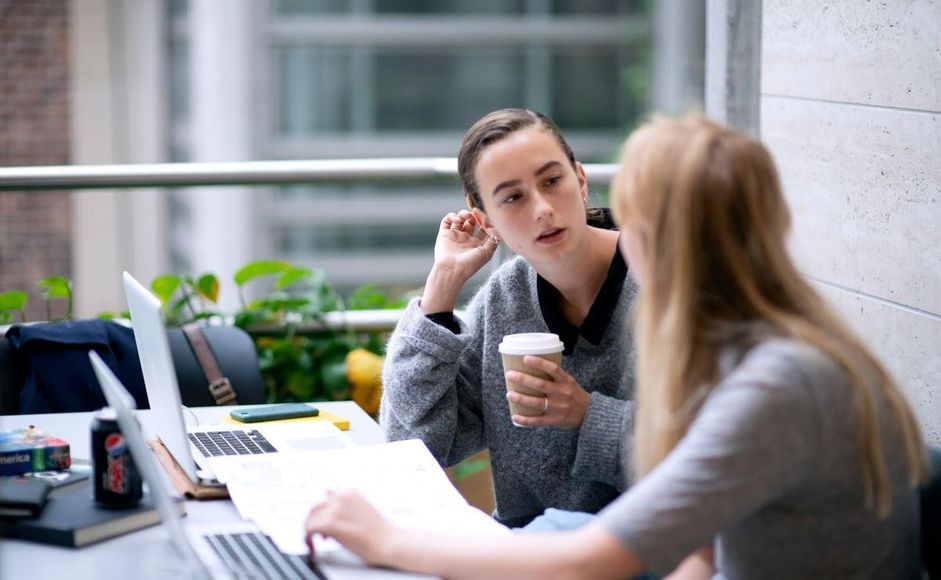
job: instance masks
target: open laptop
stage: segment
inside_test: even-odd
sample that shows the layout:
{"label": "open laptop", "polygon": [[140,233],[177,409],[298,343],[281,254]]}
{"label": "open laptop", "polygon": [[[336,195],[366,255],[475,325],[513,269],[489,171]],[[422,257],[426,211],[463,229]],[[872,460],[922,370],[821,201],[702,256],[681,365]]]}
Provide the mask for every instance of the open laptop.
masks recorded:
{"label": "open laptop", "polygon": [[327,421],[253,426],[241,428],[230,425],[187,426],[184,421],[179,388],[171,355],[159,299],[125,271],[123,280],[150,408],[157,417],[154,435],[160,439],[192,481],[205,486],[224,482],[242,456],[269,453],[343,448],[352,446],[351,440]]}
{"label": "open laptop", "polygon": [[133,416],[134,400],[117,378],[94,351],[89,351],[89,358],[110,407],[114,409],[123,436],[160,515],[163,525],[167,530],[174,548],[180,556],[184,573],[202,578],[298,578],[327,580],[321,570],[301,557],[280,553],[270,539],[249,522],[228,523],[223,526],[185,526],[174,506],[174,500],[161,475],[154,457],[146,445],[140,425]]}

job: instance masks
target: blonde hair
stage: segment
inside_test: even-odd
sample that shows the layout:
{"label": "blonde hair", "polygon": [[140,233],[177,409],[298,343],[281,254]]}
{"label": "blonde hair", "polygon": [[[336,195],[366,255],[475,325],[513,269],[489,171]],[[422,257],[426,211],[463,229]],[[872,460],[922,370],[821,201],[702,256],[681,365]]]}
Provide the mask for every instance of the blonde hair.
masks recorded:
{"label": "blonde hair", "polygon": [[719,125],[698,114],[677,119],[655,118],[634,132],[621,150],[621,169],[612,182],[612,210],[622,229],[631,228],[644,258],[641,272],[642,288],[636,313],[638,402],[633,459],[638,476],[650,471],[666,457],[684,435],[705,397],[718,380],[718,358],[735,330],[760,322],[774,333],[806,341],[830,356],[849,375],[857,416],[857,440],[864,482],[866,504],[881,516],[889,512],[892,490],[884,458],[875,395],[869,386],[875,381],[896,420],[912,486],[924,480],[927,466],[920,430],[907,401],[883,366],[830,309],[797,270],[787,254],[785,239],[791,220],[772,158],[762,144],[739,131]]}

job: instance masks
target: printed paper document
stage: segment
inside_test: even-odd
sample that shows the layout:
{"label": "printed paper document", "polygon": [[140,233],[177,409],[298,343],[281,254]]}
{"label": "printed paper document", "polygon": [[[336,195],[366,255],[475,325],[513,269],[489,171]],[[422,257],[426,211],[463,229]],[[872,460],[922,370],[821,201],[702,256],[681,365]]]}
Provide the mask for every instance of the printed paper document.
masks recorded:
{"label": "printed paper document", "polygon": [[[253,520],[284,552],[302,554],[308,552],[303,537],[304,522],[312,506],[322,501],[328,490],[355,489],[364,495],[381,514],[395,524],[410,529],[461,534],[509,534],[509,530],[484,513],[469,505],[454,487],[423,443],[419,439],[337,450],[249,456],[235,466],[238,471],[229,473],[227,479],[230,496],[243,518]],[[316,538],[314,547],[319,555],[339,548],[335,541]]]}

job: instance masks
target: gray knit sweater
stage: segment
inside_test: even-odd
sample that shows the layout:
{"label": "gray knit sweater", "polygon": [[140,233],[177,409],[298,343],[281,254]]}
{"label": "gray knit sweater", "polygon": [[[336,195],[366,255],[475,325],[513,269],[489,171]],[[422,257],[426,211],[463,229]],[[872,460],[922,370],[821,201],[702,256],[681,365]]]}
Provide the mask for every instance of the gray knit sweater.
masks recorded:
{"label": "gray knit sweater", "polygon": [[572,352],[563,357],[562,367],[593,396],[582,426],[577,432],[552,427],[522,428],[512,425],[507,402],[503,368],[498,346],[504,334],[549,331],[539,306],[536,272],[519,256],[502,265],[472,300],[458,335],[426,318],[415,299],[410,303],[389,342],[383,376],[384,391],[379,418],[389,441],[420,437],[443,466],[453,465],[482,449],[490,449],[497,509],[494,517],[510,526],[524,525],[549,507],[595,513],[617,497],[626,486],[622,457],[632,432],[633,410],[633,351],[627,313],[637,289],[629,274],[624,281],[616,306],[597,346],[579,336]]}
{"label": "gray knit sweater", "polygon": [[777,338],[763,341],[732,366],[707,398],[685,436],[664,461],[600,514],[599,522],[631,549],[651,572],[666,575],[692,551],[716,539],[717,578],[738,579],[900,579],[919,578],[918,496],[908,483],[902,443],[892,415],[881,391],[873,390],[888,475],[893,487],[893,503],[887,518],[880,518],[864,506],[864,492],[857,441],[855,400],[846,372],[818,348],[798,340]]}

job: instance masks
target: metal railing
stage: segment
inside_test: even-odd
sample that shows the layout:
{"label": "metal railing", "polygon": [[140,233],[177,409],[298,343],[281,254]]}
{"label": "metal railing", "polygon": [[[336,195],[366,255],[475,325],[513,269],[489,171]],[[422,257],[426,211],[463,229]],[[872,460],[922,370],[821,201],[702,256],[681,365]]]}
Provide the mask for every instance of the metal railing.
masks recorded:
{"label": "metal railing", "polygon": [[[457,176],[457,164],[454,158],[388,158],[384,159],[363,159],[288,161],[265,161],[206,163],[185,163],[9,167],[0,167],[0,191],[99,189],[126,188],[281,184],[342,181],[415,180],[453,178]],[[607,182],[617,170],[617,164],[585,164],[585,169],[589,179]]]}
{"label": "metal railing", "polygon": [[[457,163],[455,158],[386,158],[382,159],[360,159],[293,161],[263,161],[216,163],[176,163],[152,164],[0,167],[0,191],[60,190],[241,185],[256,185],[348,181],[415,180],[457,178]],[[401,316],[402,310],[366,310],[362,311],[327,313],[320,324],[331,329],[350,329],[356,331],[383,331],[393,329]],[[617,164],[584,164],[589,180],[609,181],[618,168]]]}

